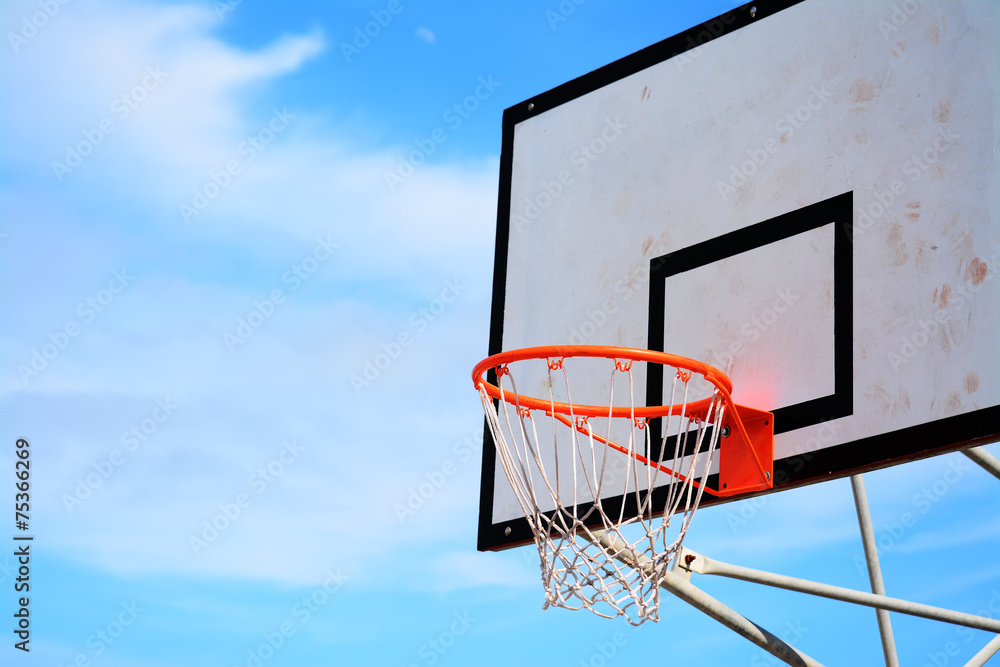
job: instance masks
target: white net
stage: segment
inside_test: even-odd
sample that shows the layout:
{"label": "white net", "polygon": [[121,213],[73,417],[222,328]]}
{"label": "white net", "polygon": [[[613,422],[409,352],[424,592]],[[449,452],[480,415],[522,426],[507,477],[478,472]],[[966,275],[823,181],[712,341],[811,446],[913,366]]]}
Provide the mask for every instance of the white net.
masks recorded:
{"label": "white net", "polygon": [[[509,364],[497,368],[498,386],[509,393],[497,408],[482,383],[478,387],[500,462],[532,530],[540,558],[547,607],[586,608],[606,618],[624,616],[633,626],[658,617],[660,580],[679,549],[705,489],[702,482],[709,475],[719,442],[724,401],[713,391],[707,411],[699,411],[700,419],[687,413],[691,373],[678,369],[669,381],[667,408],[660,420],[662,436],[654,448],[647,420],[635,417],[634,386],[631,363],[612,359],[599,360],[613,366],[607,384],[607,416],[585,417],[575,413],[570,387],[569,366],[580,359],[530,359],[548,366],[546,381],[550,410],[525,409]],[[627,407],[628,418],[611,415],[615,407]],[[557,412],[557,402],[569,407]]]}

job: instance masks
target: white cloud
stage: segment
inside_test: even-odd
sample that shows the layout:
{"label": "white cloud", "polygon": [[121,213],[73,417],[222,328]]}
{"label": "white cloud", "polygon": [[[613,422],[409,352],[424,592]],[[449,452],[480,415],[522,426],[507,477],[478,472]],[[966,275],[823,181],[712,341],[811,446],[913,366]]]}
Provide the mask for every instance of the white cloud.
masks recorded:
{"label": "white cloud", "polygon": [[[393,554],[414,532],[400,530],[392,511],[393,491],[412,483],[422,459],[446,457],[453,442],[480,420],[467,369],[484,354],[497,165],[493,158],[465,166],[426,164],[392,193],[383,176],[396,163],[394,151],[363,152],[337,129],[289,102],[292,119],[251,163],[237,153],[240,143],[268,126],[276,105],[254,103],[276,78],[292,74],[325,47],[321,34],[283,36],[255,52],[232,47],[211,34],[218,20],[209,8],[145,5],[134,8],[99,2],[67,7],[22,53],[5,55],[4,87],[24,92],[18,103],[3,105],[8,179],[0,190],[11,225],[4,247],[7,276],[20,274],[23,287],[6,305],[23,326],[2,332],[3,367],[0,384],[11,418],[40,440],[52,442],[49,478],[37,502],[59,548],[73,557],[119,572],[191,572],[299,581],[335,563],[349,565]],[[309,451],[200,556],[194,557],[187,539],[245,488],[252,470],[274,457],[282,440],[294,437],[308,444]],[[14,369],[68,320],[80,320],[74,308],[122,264],[133,268],[136,280],[26,388]],[[122,448],[119,435],[148,416],[157,397],[171,396],[182,407],[71,515],[61,501],[111,450]],[[232,159],[243,159],[241,171],[191,224],[183,223],[177,208]],[[349,377],[403,331],[413,334],[413,344],[359,397]],[[274,289],[282,289],[287,301],[232,354],[222,338]],[[288,268],[309,256],[319,235],[332,237],[341,247],[298,291],[281,279]],[[106,118],[115,125],[84,161],[59,183],[50,165]],[[438,296],[445,280],[457,279],[468,288],[427,331],[414,331],[409,315]],[[472,464],[426,515],[453,516],[478,489],[478,464]],[[115,115],[110,103],[146,80],[144,98],[126,118]],[[428,521],[431,535],[454,535],[454,524]],[[58,409],[59,421],[38,421],[36,415]],[[153,88],[148,67],[165,73]]]}
{"label": "white cloud", "polygon": [[[62,157],[66,145],[81,141],[83,131],[95,129],[103,118],[115,125],[113,133],[88,162],[110,151],[148,158],[149,162],[176,168],[191,168],[214,157],[254,124],[247,115],[245,96],[253,87],[294,71],[325,48],[321,35],[285,36],[256,52],[246,52],[223,43],[210,34],[218,21],[209,7],[137,5],[99,2],[65,8],[28,48],[17,54],[5,52],[4,83],[25,93],[17,104],[4,105],[3,118],[6,127],[17,127],[11,147],[14,158],[49,170],[51,160]],[[142,85],[144,79],[153,86],[124,119],[112,109],[113,102]],[[159,81],[148,79],[149,69],[163,73]]]}
{"label": "white cloud", "polygon": [[434,44],[436,40],[436,34],[428,28],[424,27],[419,27],[414,33],[417,38],[429,44]]}

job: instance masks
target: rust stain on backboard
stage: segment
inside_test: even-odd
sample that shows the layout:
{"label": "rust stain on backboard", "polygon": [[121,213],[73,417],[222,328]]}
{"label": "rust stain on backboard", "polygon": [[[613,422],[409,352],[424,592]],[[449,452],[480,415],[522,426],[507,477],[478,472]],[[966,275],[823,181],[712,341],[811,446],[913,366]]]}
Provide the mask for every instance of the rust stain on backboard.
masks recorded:
{"label": "rust stain on backboard", "polygon": [[934,20],[928,27],[926,31],[927,41],[934,46],[938,45],[940,41],[941,29],[937,20]]}
{"label": "rust stain on backboard", "polygon": [[966,271],[966,279],[975,285],[981,285],[987,276],[988,269],[987,264],[976,257],[970,263]]}
{"label": "rust stain on backboard", "polygon": [[874,97],[874,85],[870,79],[858,78],[852,85],[848,92],[848,98],[855,103],[859,103],[871,101]]}
{"label": "rust stain on backboard", "polygon": [[940,300],[939,304],[941,308],[947,307],[952,290],[949,284],[945,283],[941,289],[940,296]]}
{"label": "rust stain on backboard", "polygon": [[887,243],[890,255],[890,264],[894,266],[900,266],[905,263],[909,256],[905,244],[902,240],[902,231],[901,224],[896,221],[890,229],[887,238]]}
{"label": "rust stain on backboard", "polygon": [[950,119],[951,109],[951,103],[947,101],[941,101],[932,113],[932,116],[934,120],[941,123],[945,123]]}
{"label": "rust stain on backboard", "polygon": [[652,245],[654,240],[652,236],[648,236],[644,241],[642,245],[642,255],[645,256],[648,254],[649,250]]}

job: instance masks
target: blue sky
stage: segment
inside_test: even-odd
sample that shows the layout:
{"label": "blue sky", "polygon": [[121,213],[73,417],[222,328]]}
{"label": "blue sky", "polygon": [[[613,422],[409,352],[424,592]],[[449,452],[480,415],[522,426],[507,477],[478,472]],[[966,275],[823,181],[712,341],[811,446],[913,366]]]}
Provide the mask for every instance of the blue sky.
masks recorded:
{"label": "blue sky", "polygon": [[[468,373],[487,350],[502,109],[728,10],[733,3],[585,2],[556,24],[559,2],[501,3],[442,2],[234,3],[34,2],[9,1],[3,5],[0,261],[4,321],[0,330],[3,476],[10,480],[16,437],[29,438],[32,452],[32,635],[30,656],[13,649],[9,632],[0,648],[3,664],[151,667],[165,665],[426,665],[593,664],[643,660],[775,665],[756,647],[676,600],[666,600],[661,623],[640,628],[564,610],[545,610],[531,548],[486,555],[475,551],[482,416]],[[1000,610],[1000,503],[997,482],[957,453],[866,475],[889,594],[966,611]],[[867,583],[848,481],[841,481],[700,512],[687,544],[724,560],[863,589]],[[881,654],[873,611],[710,579],[702,587],[825,663],[876,664]],[[962,664],[989,640],[988,633],[893,616],[903,664]],[[401,182],[388,184],[385,174],[437,131],[434,153]],[[444,482],[411,517],[394,508],[429,477]],[[0,604],[7,615],[14,605],[12,556],[0,556]],[[363,48],[344,50],[374,13],[386,24]],[[484,99],[466,118],[448,113],[479,88]],[[362,384],[366,365],[388,348],[395,358]],[[954,476],[932,503],[915,500],[924,490]]]}

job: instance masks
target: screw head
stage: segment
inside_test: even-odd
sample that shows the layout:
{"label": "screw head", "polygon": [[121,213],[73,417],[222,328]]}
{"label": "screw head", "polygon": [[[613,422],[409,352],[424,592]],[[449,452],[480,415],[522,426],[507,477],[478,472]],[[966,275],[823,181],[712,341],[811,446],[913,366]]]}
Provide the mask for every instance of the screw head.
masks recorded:
{"label": "screw head", "polygon": [[509,536],[511,532],[511,528],[509,526],[504,529],[504,534],[505,536]]}
{"label": "screw head", "polygon": [[723,427],[721,433],[722,437],[729,437],[731,433],[731,429],[728,425]]}

